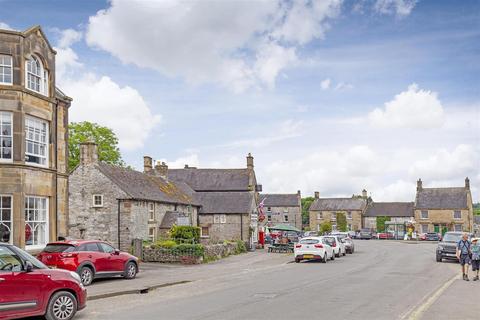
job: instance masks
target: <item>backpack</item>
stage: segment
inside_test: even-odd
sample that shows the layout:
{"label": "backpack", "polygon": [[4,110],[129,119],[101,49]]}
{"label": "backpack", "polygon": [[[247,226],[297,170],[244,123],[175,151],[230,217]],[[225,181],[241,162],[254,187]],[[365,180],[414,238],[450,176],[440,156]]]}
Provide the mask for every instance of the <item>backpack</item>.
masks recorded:
{"label": "backpack", "polygon": [[468,251],[468,253],[467,254],[471,256],[470,248],[471,244],[470,241],[461,240],[461,244],[460,251],[462,251],[462,249],[466,247]]}

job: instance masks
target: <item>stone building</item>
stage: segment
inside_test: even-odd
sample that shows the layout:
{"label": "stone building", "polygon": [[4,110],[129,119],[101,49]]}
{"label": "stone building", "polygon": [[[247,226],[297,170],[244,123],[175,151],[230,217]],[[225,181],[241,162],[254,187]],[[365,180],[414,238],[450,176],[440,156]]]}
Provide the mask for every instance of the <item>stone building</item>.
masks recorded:
{"label": "stone building", "polygon": [[258,191],[261,191],[261,186],[257,184],[255,175],[253,157],[249,154],[247,158],[247,168],[233,169],[199,169],[186,166],[182,169],[168,169],[168,180],[187,183],[196,193],[196,197],[202,206],[199,213],[199,225],[201,229],[201,236],[205,241],[242,240],[246,242],[256,243],[258,234],[258,214],[257,210],[258,198]]}
{"label": "stone building", "polygon": [[415,201],[415,227],[416,231],[421,233],[432,232],[460,231],[473,231],[473,208],[472,197],[470,189],[470,182],[467,176],[464,187],[424,188],[421,178],[417,182],[417,191]]}
{"label": "stone building", "polygon": [[356,231],[361,229],[363,217],[367,204],[367,190],[362,190],[362,197],[340,198],[320,198],[319,192],[315,192],[315,197],[309,209],[309,218],[311,230],[320,231],[320,225],[325,222],[330,222],[333,230],[337,230],[337,213],[344,213],[347,220],[347,231]]}
{"label": "stone building", "polygon": [[138,172],[134,170],[107,164],[98,161],[97,147],[95,143],[83,143],[80,147],[80,164],[71,174],[69,178],[70,188],[70,214],[69,225],[71,238],[86,239],[99,239],[107,241],[124,250],[128,250],[134,238],[153,241],[173,225],[197,225],[199,206],[195,199],[194,191],[187,185],[181,182],[175,183],[166,180],[160,176],[159,172],[161,165],[156,168],[152,168],[152,159],[146,156],[144,160],[147,173]]}
{"label": "stone building", "polygon": [[[384,216],[390,218],[389,222],[395,227],[394,231],[398,231],[403,234],[405,231],[405,223],[412,221],[414,216],[414,202],[373,202],[369,203],[365,211],[363,219],[363,227],[374,230],[378,229],[377,228],[377,217]],[[378,232],[382,232],[385,230],[377,230]]]}
{"label": "stone building", "polygon": [[301,230],[302,228],[302,216],[301,193],[299,190],[296,194],[260,194],[260,202],[263,203],[265,218],[264,225],[271,226],[278,224],[289,224]]}
{"label": "stone building", "polygon": [[36,26],[22,32],[7,30],[0,30],[0,213],[0,241],[9,242],[29,250],[41,249],[46,243],[67,234],[68,204],[68,163],[67,138],[68,110],[72,100],[55,87],[55,51],[51,46],[40,27]]}

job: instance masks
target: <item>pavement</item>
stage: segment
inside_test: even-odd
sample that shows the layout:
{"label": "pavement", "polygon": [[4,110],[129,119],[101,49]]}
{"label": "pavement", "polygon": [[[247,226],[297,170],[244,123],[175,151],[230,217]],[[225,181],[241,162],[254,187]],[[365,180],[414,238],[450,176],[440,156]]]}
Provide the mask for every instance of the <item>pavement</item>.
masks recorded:
{"label": "pavement", "polygon": [[[455,263],[436,263],[434,253],[435,243],[410,244],[393,241],[373,241],[356,241],[356,253],[323,264],[318,262],[292,263],[293,255],[269,253],[261,251],[231,257],[209,264],[190,266],[180,266],[149,264],[143,264],[144,271],[134,280],[115,279],[98,282],[88,288],[89,298],[97,296],[96,300],[90,300],[86,309],[78,313],[76,319],[244,319],[289,319],[303,317],[318,319],[454,319],[480,319],[480,282],[466,282],[459,279],[459,265]],[[181,281],[186,282],[158,288],[141,294],[129,294],[100,299],[98,296],[120,289],[124,291]]]}

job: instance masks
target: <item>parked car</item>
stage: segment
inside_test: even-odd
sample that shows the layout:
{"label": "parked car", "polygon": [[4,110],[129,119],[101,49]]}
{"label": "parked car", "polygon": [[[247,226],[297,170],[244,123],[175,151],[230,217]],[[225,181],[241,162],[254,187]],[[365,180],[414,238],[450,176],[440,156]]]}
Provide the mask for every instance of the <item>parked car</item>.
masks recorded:
{"label": "parked car", "polygon": [[71,320],[77,312],[85,307],[87,298],[85,289],[77,273],[64,270],[52,270],[24,251],[12,245],[0,243],[0,319],[8,319],[39,316],[43,316],[48,320]]}
{"label": "parked car", "polygon": [[300,261],[305,260],[321,260],[321,262],[326,263],[328,259],[334,260],[334,255],[333,248],[329,245],[327,241],[321,237],[308,237],[300,240],[298,244],[296,244],[294,250],[295,262],[299,263]]}
{"label": "parked car", "polygon": [[349,231],[347,232],[349,236],[351,239],[355,239],[356,238],[356,234],[358,234],[354,231]]}
{"label": "parked car", "polygon": [[352,254],[354,251],[354,243],[351,237],[350,236],[350,232],[338,232],[338,231],[331,234],[337,236],[340,240],[345,246],[345,250],[347,254],[348,253]]}
{"label": "parked car", "polygon": [[373,234],[372,230],[368,229],[361,229],[358,236],[360,240],[361,239],[364,239],[369,240],[373,238]]}
{"label": "parked car", "polygon": [[326,239],[328,244],[333,248],[335,256],[338,257],[341,255],[345,256],[346,255],[346,251],[345,244],[341,241],[339,237],[335,235],[330,235],[322,237]]}
{"label": "parked car", "polygon": [[98,278],[118,276],[122,276],[127,279],[134,279],[139,270],[139,261],[136,257],[125,252],[122,252],[105,242],[94,240],[69,240],[65,241],[49,243],[37,257],[41,261],[48,266],[52,268],[57,268],[77,272],[81,279],[82,283],[86,286],[90,285],[94,279]]}
{"label": "parked car", "polygon": [[424,233],[420,235],[420,240],[427,241],[440,241],[441,239],[441,235],[437,233],[433,232],[434,233]]}
{"label": "parked car", "polygon": [[[458,260],[456,256],[456,250],[458,241],[462,239],[463,232],[448,232],[444,234],[442,241],[438,243],[436,251],[436,262],[442,262],[443,259]],[[471,238],[471,235],[468,236]]]}
{"label": "parked car", "polygon": [[380,239],[386,240],[387,239],[394,239],[394,235],[391,233],[387,232],[383,232],[381,233],[377,233],[377,238]]}
{"label": "parked car", "polygon": [[311,237],[316,237],[318,236],[318,232],[316,231],[308,231],[304,232],[304,233],[302,238]]}

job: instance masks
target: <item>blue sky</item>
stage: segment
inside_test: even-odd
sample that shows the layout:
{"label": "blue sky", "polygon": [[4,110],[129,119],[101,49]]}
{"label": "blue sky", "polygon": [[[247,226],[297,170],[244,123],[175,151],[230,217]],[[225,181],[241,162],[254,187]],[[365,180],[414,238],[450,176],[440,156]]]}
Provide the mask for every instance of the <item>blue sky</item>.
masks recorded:
{"label": "blue sky", "polygon": [[143,154],[167,161],[172,168],[187,164],[203,167],[244,167],[247,152],[254,154],[258,178],[268,192],[294,192],[300,188],[305,195],[317,190],[324,196],[350,195],[366,188],[376,200],[413,200],[415,180],[421,176],[426,186],[461,186],[465,177],[470,176],[475,200],[479,198],[480,172],[480,1],[416,1],[412,0],[223,2],[131,1],[17,1],[1,0],[0,24],[20,31],[39,23],[57,50],[57,85],[74,99],[70,114],[73,121],[90,120],[112,127],[120,138],[121,149],[126,162],[141,169]]}

